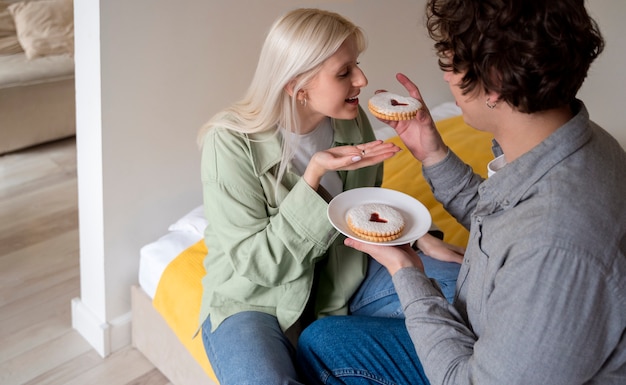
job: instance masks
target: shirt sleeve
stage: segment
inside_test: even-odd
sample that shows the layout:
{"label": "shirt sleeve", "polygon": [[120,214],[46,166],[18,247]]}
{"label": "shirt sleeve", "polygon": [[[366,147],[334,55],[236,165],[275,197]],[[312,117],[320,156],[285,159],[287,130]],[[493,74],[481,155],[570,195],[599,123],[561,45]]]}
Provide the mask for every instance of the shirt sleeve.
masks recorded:
{"label": "shirt sleeve", "polygon": [[463,162],[455,153],[449,150],[448,155],[440,162],[432,166],[423,168],[423,176],[430,186],[436,199],[442,203],[443,207],[465,227],[469,228],[471,220],[471,214],[476,206],[478,199],[478,186],[484,179],[479,175],[474,173],[471,167]]}
{"label": "shirt sleeve", "polygon": [[609,341],[619,341],[623,328],[618,304],[610,299],[619,297],[612,290],[607,277],[591,256],[572,258],[576,250],[552,246],[535,248],[534,252],[510,258],[498,272],[493,287],[483,287],[483,299],[472,312],[469,320],[463,319],[454,307],[443,300],[424,274],[416,269],[406,268],[399,271],[392,277],[404,309],[407,328],[431,384],[473,384],[490,385],[513,384],[584,384],[597,373],[615,348]]}

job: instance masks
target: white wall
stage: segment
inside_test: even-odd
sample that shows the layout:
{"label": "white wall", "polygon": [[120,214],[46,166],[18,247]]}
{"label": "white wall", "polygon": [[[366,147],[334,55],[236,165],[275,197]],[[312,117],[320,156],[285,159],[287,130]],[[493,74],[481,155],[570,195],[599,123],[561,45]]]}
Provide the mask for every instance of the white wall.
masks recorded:
{"label": "white wall", "polygon": [[626,1],[620,0],[587,0],[587,6],[590,14],[596,19],[605,38],[606,44],[605,50],[599,58],[593,63],[588,77],[578,96],[583,99],[589,110],[592,119],[609,131],[621,144],[626,149],[626,124],[624,104],[624,94],[626,90],[626,40]]}
{"label": "white wall", "polygon": [[[81,296],[72,301],[74,327],[104,356],[130,343],[130,285],[137,282],[139,248],[163,234],[170,223],[201,202],[201,187],[199,181],[199,153],[195,144],[196,131],[210,116],[242,95],[251,78],[265,33],[274,19],[286,10],[299,6],[314,6],[340,12],[364,28],[369,38],[369,48],[361,58],[361,65],[369,79],[369,86],[362,91],[362,102],[380,88],[403,92],[394,79],[395,72],[404,72],[417,82],[428,104],[434,105],[450,98],[423,26],[422,11],[424,0],[322,0],[316,1],[282,0],[212,2],[188,0],[169,2],[146,0],[75,0],[78,174],[81,257]],[[616,104],[625,88],[621,73],[625,66],[623,41],[619,39],[625,7],[621,0],[597,0],[591,6],[602,25],[605,21],[609,44],[604,60],[595,66],[584,91],[593,115],[626,144],[626,132]]]}

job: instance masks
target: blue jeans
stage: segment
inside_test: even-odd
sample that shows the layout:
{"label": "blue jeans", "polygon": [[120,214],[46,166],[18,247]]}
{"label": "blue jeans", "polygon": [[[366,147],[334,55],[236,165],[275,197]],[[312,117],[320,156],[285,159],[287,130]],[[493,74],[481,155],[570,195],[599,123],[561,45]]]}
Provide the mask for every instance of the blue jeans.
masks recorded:
{"label": "blue jeans", "polygon": [[247,311],[229,316],[215,331],[211,333],[210,316],[204,323],[202,327],[202,337],[206,353],[213,369],[221,385],[247,385],[270,384],[285,385],[290,384],[301,384],[294,364],[295,358],[295,349],[281,329],[275,316],[260,312]]}
{"label": "blue jeans", "polygon": [[[350,309],[353,316],[327,317],[316,321],[303,331],[299,339],[297,351],[297,361],[303,376],[309,384],[348,385],[382,384],[389,385],[429,385],[428,381],[405,326],[401,307],[387,270],[375,261],[368,268],[368,274],[363,284],[352,300]],[[436,279],[445,297],[451,302],[453,301],[458,273],[460,268],[459,264],[439,261],[419,253],[427,274],[431,278]]]}
{"label": "blue jeans", "polygon": [[[211,334],[210,316],[202,325],[202,338],[208,358],[221,385],[270,384],[303,384],[295,364],[295,349],[281,329],[276,318],[266,313],[247,311],[229,317]],[[344,318],[349,319],[381,320],[395,318],[404,331],[404,315],[390,276],[386,269],[374,260],[370,258],[366,278],[351,300],[349,306],[351,316]],[[444,292],[452,297],[459,265],[437,261],[427,257],[421,256],[430,277],[437,279]],[[356,352],[361,352],[359,341],[355,338],[356,345],[352,349]],[[322,334],[325,323],[318,326]],[[342,319],[345,317],[330,317],[330,319]],[[342,338],[343,330],[337,329]]]}
{"label": "blue jeans", "polygon": [[[302,384],[295,363],[295,349],[281,329],[276,318],[266,313],[247,311],[229,316],[215,331],[211,333],[210,317],[203,323],[202,336],[206,352],[213,369],[221,385],[270,384]],[[350,311],[360,315],[386,317],[403,317],[403,313],[389,274],[386,269],[374,260],[370,258],[366,277],[351,302]]]}
{"label": "blue jeans", "polygon": [[404,319],[360,316],[331,316],[316,321],[303,331],[298,342],[297,359],[303,377],[307,384],[350,385],[383,384],[388,385],[425,385],[429,384],[404,323]]}
{"label": "blue jeans", "polygon": [[[373,259],[370,259],[367,274],[362,284],[351,300],[350,305],[350,314],[355,315],[359,315],[380,317],[403,318],[402,308],[396,293],[391,277],[385,267]],[[444,295],[448,301],[452,303],[455,294],[456,282],[461,264],[445,262],[434,259],[419,252],[419,254],[424,265],[426,274],[437,281]]]}

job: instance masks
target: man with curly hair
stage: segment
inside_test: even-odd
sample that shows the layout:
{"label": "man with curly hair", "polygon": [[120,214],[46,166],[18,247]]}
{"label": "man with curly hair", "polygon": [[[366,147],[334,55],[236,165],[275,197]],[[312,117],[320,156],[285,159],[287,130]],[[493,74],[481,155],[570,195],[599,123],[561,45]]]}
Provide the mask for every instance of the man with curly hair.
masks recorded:
{"label": "man with curly hair", "polygon": [[[478,384],[482,385],[541,384],[557,385],[592,384],[626,384],[626,166],[626,154],[616,140],[591,120],[584,104],[576,96],[594,59],[603,51],[604,41],[597,25],[585,9],[584,0],[428,0],[427,25],[439,56],[439,64],[468,126],[494,134],[495,152],[505,165],[485,181],[445,146],[426,108],[411,121],[389,122],[421,165],[436,197],[453,216],[471,231],[453,305],[448,303],[424,271],[420,257],[409,247],[372,246],[348,238],[344,244],[371,255],[390,271],[406,317],[405,321],[370,317],[329,317],[316,321],[302,334],[298,348],[300,366],[312,384]],[[416,85],[401,73],[397,78],[411,96],[423,100]]]}

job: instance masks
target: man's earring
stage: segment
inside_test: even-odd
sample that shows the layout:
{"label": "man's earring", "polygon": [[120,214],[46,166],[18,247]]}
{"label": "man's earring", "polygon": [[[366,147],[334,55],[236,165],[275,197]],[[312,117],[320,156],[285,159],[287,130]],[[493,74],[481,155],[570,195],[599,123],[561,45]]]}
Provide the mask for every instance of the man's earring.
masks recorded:
{"label": "man's earring", "polygon": [[490,102],[490,99],[488,98],[485,103],[488,108],[490,109],[494,109],[496,107],[497,103],[495,101],[492,105]]}

